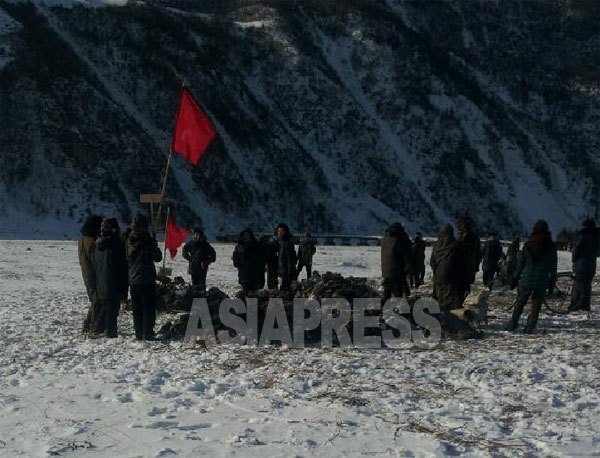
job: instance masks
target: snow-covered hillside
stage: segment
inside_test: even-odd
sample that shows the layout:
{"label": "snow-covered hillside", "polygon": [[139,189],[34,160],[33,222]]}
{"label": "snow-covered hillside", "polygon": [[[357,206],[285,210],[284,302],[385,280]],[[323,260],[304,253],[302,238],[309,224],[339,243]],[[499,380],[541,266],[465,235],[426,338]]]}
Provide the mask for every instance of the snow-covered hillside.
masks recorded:
{"label": "snow-covered hillside", "polygon": [[177,157],[169,188],[171,204],[182,222],[204,225],[211,233],[234,232],[247,223],[264,231],[283,219],[295,229],[319,232],[380,233],[390,220],[402,220],[410,230],[435,231],[439,223],[467,213],[475,218],[481,231],[498,228],[506,235],[521,234],[536,218],[547,218],[554,230],[577,225],[583,216],[598,213],[600,198],[600,78],[600,40],[597,31],[600,9],[595,2],[522,2],[510,0],[461,2],[269,0],[204,1],[169,0],[137,2],[63,1],[20,2],[0,0],[0,30],[3,16],[22,26],[5,38],[11,54],[0,67],[0,236],[7,237],[41,234],[74,236],[81,219],[92,210],[115,215],[127,222],[139,209],[138,194],[159,190],[181,79],[186,83],[215,122],[221,136],[195,169]]}
{"label": "snow-covered hillside", "polygon": [[[78,334],[88,305],[77,261],[76,242],[14,242],[0,241],[0,348],[0,456],[13,457],[211,456],[276,457],[303,456],[466,456],[470,457],[529,456],[595,456],[599,447],[600,383],[598,283],[594,284],[593,315],[541,316],[538,335],[509,334],[501,330],[507,319],[506,304],[515,298],[513,293],[495,292],[491,297],[491,321],[483,341],[459,342],[444,341],[436,350],[379,350],[216,347],[207,350],[191,344],[133,341],[131,313],[120,313],[118,340],[83,340]],[[322,247],[317,253],[314,267],[321,271],[338,270],[345,275],[375,276],[380,268],[377,247]],[[210,268],[208,282],[233,293],[237,277],[230,260],[233,245],[217,245],[217,263]],[[176,274],[185,275],[185,263],[179,259],[173,265]],[[560,254],[561,269],[568,266],[568,253]]]}

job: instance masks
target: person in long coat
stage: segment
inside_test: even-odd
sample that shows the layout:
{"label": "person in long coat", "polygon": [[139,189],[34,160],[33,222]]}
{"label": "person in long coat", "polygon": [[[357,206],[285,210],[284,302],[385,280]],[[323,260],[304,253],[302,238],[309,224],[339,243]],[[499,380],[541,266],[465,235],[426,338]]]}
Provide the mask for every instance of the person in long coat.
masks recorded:
{"label": "person in long coat", "polygon": [[232,258],[233,263],[238,271],[238,281],[245,293],[258,290],[260,285],[262,275],[262,284],[264,287],[264,267],[265,263],[263,249],[250,228],[246,228],[241,232],[233,253]]}
{"label": "person in long coat", "polygon": [[459,283],[462,291],[463,301],[470,292],[471,286],[475,281],[476,274],[479,270],[479,266],[482,258],[481,253],[481,242],[473,227],[473,221],[468,217],[462,217],[457,220],[458,233],[457,242],[458,260],[459,264],[457,268],[460,274]]}
{"label": "person in long coat", "polygon": [[410,288],[408,284],[407,275],[409,275],[412,263],[412,245],[409,237],[401,223],[394,223],[387,227],[381,242],[381,266],[384,290],[384,300],[394,297],[406,297],[410,295]]}
{"label": "person in long coat", "polygon": [[107,338],[117,338],[117,319],[119,312],[120,300],[127,295],[128,285],[128,266],[126,255],[125,246],[121,237],[119,225],[115,218],[103,219],[100,236],[96,241],[96,248],[93,254],[93,261],[96,277],[96,283],[99,305],[95,308],[91,318],[90,331],[97,335],[105,331]]}
{"label": "person in long coat", "polygon": [[503,252],[500,240],[497,234],[493,234],[486,241],[483,248],[482,257],[483,283],[490,288],[492,287],[494,278],[498,271],[499,263],[503,256]]}
{"label": "person in long coat", "polygon": [[90,330],[91,317],[98,302],[96,283],[96,277],[93,262],[93,254],[95,250],[95,242],[100,233],[102,221],[102,216],[92,215],[86,219],[81,229],[81,236],[78,243],[78,258],[85,287],[90,304],[82,328],[82,333],[88,333]]}
{"label": "person in long coat", "polygon": [[412,250],[413,254],[412,258],[411,275],[411,287],[413,286],[417,288],[424,283],[425,271],[425,256],[426,244],[422,238],[422,234],[417,233],[414,240]]}
{"label": "person in long coat", "polygon": [[136,339],[141,340],[151,340],[155,338],[154,328],[156,317],[156,272],[155,263],[162,261],[162,253],[154,236],[149,233],[149,224],[146,215],[137,215],[133,222],[132,231],[127,240],[126,250],[129,267],[129,280],[131,297],[133,309],[134,328]]}
{"label": "person in long coat", "polygon": [[570,311],[577,311],[579,310],[590,311],[592,283],[596,270],[597,257],[600,256],[600,230],[593,219],[587,219],[583,224],[583,228],[578,232],[573,245],[572,254],[573,273],[574,275],[571,298]]}
{"label": "person in long coat", "polygon": [[295,280],[296,274],[296,266],[297,258],[292,235],[287,224],[282,223],[277,226],[278,256],[278,275],[281,280],[280,289],[283,291],[289,291],[291,287],[291,283]]}
{"label": "person in long coat", "polygon": [[518,286],[518,294],[514,307],[512,317],[506,327],[507,331],[515,331],[518,327],[520,317],[527,302],[531,297],[532,307],[524,329],[525,333],[530,334],[534,332],[537,325],[539,314],[548,289],[556,283],[557,267],[557,250],[551,236],[547,222],[539,219],[534,225],[531,234],[523,248],[513,282],[512,287]]}
{"label": "person in long coat", "polygon": [[430,265],[432,269],[434,286],[433,291],[433,298],[437,300],[441,309],[448,311],[456,308],[460,308],[464,299],[459,273],[457,271],[457,267],[460,263],[458,259],[459,254],[457,241],[454,236],[454,231],[451,225],[445,224],[440,230],[436,241],[433,246],[432,253],[430,259]]}

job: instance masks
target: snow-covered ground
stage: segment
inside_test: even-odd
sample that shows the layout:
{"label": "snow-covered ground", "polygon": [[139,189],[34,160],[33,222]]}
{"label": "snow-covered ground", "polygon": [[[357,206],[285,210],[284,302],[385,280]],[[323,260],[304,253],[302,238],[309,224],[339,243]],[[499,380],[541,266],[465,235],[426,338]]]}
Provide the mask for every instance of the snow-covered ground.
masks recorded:
{"label": "snow-covered ground", "polygon": [[[484,340],[475,342],[443,342],[434,350],[395,350],[307,349],[220,347],[207,350],[190,344],[139,343],[132,339],[131,314],[122,312],[119,322],[121,336],[115,340],[85,340],[78,335],[87,305],[74,242],[0,241],[0,456],[262,456],[433,456],[463,454],[470,456],[576,456],[597,454],[600,449],[600,402],[599,315],[542,316],[538,335],[508,334],[500,330],[507,316],[501,307],[512,300],[513,292],[494,293],[491,321]],[[373,278],[380,272],[377,247],[321,247],[314,268]],[[216,245],[219,258],[209,274],[209,283],[232,293],[236,287],[236,275],[230,261],[232,245]],[[184,261],[171,262],[176,274],[185,274]],[[561,266],[568,269],[568,254],[562,253]],[[596,283],[593,309],[599,306]]]}

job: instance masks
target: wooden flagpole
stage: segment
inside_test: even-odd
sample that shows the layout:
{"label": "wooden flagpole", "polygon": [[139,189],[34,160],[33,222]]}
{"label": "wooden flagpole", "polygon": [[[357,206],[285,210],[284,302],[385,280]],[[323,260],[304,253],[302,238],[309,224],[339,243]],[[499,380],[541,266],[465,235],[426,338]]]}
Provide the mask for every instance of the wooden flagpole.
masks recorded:
{"label": "wooden flagpole", "polygon": [[170,216],[170,207],[167,207],[167,216],[165,226],[165,233],[164,248],[163,263],[162,268],[163,272],[165,271],[167,254],[167,233]]}

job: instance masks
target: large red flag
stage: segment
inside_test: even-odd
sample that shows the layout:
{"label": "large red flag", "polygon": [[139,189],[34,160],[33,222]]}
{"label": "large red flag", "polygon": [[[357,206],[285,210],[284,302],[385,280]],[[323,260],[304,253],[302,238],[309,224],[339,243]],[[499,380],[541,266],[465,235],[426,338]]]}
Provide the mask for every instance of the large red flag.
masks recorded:
{"label": "large red flag", "polygon": [[168,249],[170,253],[172,259],[174,259],[177,253],[179,247],[184,243],[189,232],[186,228],[179,227],[171,217],[167,222],[165,244],[166,249]]}
{"label": "large red flag", "polygon": [[171,147],[172,151],[177,153],[188,159],[192,164],[196,165],[206,150],[209,145],[216,136],[216,131],[211,121],[202,110],[184,86],[181,91],[181,95]]}

